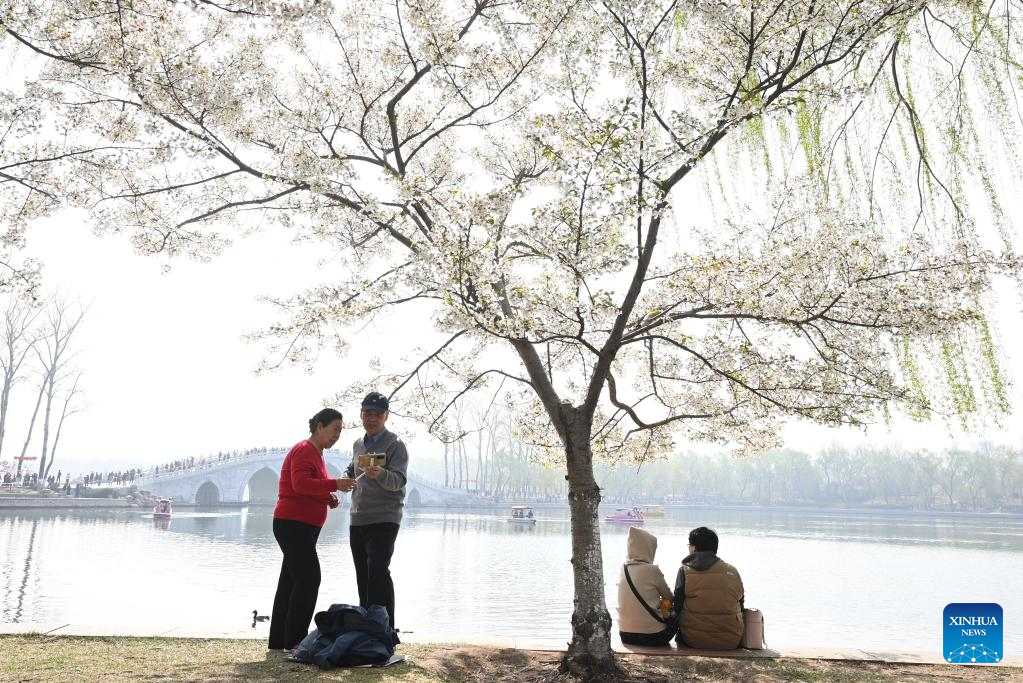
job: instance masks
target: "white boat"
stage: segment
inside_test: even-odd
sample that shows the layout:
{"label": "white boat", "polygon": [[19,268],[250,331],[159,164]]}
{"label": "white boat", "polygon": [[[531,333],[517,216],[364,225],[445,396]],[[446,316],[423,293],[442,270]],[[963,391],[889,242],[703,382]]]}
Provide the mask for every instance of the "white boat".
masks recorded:
{"label": "white boat", "polygon": [[665,517],[665,509],[663,505],[653,504],[646,504],[639,506],[644,518],[653,517]]}
{"label": "white boat", "polygon": [[508,519],[509,522],[525,524],[535,524],[536,520],[532,508],[528,506],[513,506],[512,509],[511,515]]}

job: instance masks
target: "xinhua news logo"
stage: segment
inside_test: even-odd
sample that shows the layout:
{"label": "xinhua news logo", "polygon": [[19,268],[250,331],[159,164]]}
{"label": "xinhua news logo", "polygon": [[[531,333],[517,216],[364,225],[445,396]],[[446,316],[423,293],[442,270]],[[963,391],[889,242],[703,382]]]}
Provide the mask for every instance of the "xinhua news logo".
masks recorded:
{"label": "xinhua news logo", "polygon": [[1003,657],[1003,611],[1000,605],[993,603],[951,603],[945,607],[943,615],[943,640],[945,661],[957,664],[990,664],[1000,662]]}

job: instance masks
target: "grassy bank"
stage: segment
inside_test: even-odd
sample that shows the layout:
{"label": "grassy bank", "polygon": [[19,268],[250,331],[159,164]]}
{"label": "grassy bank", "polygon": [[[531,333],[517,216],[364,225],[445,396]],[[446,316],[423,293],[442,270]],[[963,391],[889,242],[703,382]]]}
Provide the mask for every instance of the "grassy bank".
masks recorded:
{"label": "grassy bank", "polygon": [[[313,681],[441,683],[454,682],[511,682],[534,683],[572,680],[557,673],[558,654],[456,645],[400,645],[398,652],[409,660],[385,669],[348,669],[321,671],[313,666],[289,662],[277,653],[269,653],[261,641],[19,635],[0,637],[0,681],[36,682],[97,681],[142,682],[177,681],[234,681],[250,683],[281,681]],[[691,657],[650,657],[631,655],[620,657],[623,667],[641,681],[755,681],[762,683],[789,681],[835,681],[852,683],[882,681],[1023,681],[1023,669],[881,664],[869,662],[835,662],[789,659],[767,660],[718,659]]]}

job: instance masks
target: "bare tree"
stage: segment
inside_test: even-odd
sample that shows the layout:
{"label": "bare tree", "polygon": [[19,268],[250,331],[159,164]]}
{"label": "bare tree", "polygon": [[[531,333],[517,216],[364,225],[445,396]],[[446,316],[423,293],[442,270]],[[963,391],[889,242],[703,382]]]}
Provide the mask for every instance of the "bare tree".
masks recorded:
{"label": "bare tree", "polygon": [[86,310],[78,303],[70,303],[58,296],[47,307],[46,320],[35,351],[40,365],[40,390],[36,411],[33,415],[33,423],[40,404],[43,403],[43,432],[37,486],[43,486],[52,461],[48,451],[50,447],[52,410],[61,387],[74,375],[74,383],[68,394],[58,426],[58,435],[71,400],[78,394],[79,374],[74,373],[69,364],[74,355],[71,349],[71,340],[85,316]]}
{"label": "bare tree", "polygon": [[958,449],[953,449],[945,453],[940,465],[937,481],[940,488],[947,498],[949,509],[957,509],[957,494],[962,485],[968,463],[967,454]]}
{"label": "bare tree", "polygon": [[40,381],[39,389],[36,400],[27,429],[25,438],[18,461],[17,472],[17,476],[21,477],[22,464],[27,458],[36,456],[27,456],[28,449],[32,439],[37,418],[44,394],[44,384]]}
{"label": "bare tree", "polygon": [[76,404],[76,400],[82,393],[78,386],[82,375],[79,371],[76,375],[71,387],[65,395],[63,404],[49,455],[45,473],[42,479],[48,480],[50,471],[55,460],[57,446],[59,442],[63,426],[66,418],[79,412],[83,409],[80,405]]}
{"label": "bare tree", "polygon": [[33,306],[22,296],[10,296],[6,310],[0,324],[0,369],[2,385],[0,389],[0,456],[3,452],[3,444],[6,433],[7,417],[12,391],[15,385],[23,380],[22,367],[35,342],[33,327],[41,309]]}

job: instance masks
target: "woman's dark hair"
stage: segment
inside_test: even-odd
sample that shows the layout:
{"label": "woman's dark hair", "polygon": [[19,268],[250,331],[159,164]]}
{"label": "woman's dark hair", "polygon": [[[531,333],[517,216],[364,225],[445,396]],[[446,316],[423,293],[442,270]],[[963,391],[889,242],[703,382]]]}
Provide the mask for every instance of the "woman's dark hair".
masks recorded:
{"label": "woman's dark hair", "polygon": [[331,408],[325,408],[314,415],[309,421],[309,429],[311,434],[315,433],[317,426],[326,426],[336,420],[341,420],[342,416],[340,412]]}

